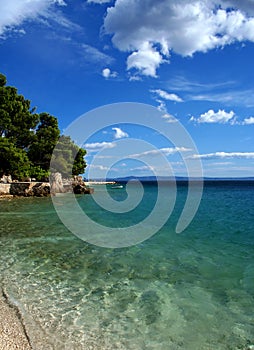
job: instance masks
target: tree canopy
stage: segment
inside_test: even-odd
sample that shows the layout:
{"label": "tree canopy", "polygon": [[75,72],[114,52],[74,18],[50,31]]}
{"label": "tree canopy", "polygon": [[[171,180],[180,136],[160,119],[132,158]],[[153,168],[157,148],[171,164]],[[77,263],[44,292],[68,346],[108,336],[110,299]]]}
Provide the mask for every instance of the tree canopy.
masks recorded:
{"label": "tree canopy", "polygon": [[51,161],[51,169],[56,172],[60,172],[64,177],[68,177],[71,174],[76,175],[80,174],[86,165],[84,159],[86,152],[84,149],[80,148],[72,141],[70,137],[66,136],[61,136],[55,148]]}
{"label": "tree canopy", "polygon": [[[6,77],[0,73],[0,176],[5,175],[12,175],[13,178],[21,180],[27,177],[34,177],[38,180],[44,180],[49,177],[50,164],[53,151],[56,147],[54,154],[54,164],[58,164],[54,170],[61,172],[63,176],[72,175],[76,175],[84,173],[86,165],[84,158],[86,151],[78,147],[68,136],[60,136],[60,132],[57,118],[47,113],[35,113],[35,109],[31,109],[30,105],[30,101],[19,95],[15,87],[6,86]],[[60,153],[58,149],[63,149]],[[59,153],[59,159],[56,158]]]}

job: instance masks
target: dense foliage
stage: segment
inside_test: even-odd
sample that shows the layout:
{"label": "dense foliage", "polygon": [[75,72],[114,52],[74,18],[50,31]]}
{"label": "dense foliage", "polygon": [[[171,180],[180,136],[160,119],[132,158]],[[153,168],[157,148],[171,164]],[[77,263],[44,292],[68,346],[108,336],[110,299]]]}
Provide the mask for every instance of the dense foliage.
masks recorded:
{"label": "dense foliage", "polygon": [[[83,170],[86,165],[84,160],[84,156],[87,152],[83,149],[78,147],[69,137],[65,136],[61,136],[54,150],[51,162],[51,169],[56,172],[60,172],[64,177],[68,177],[71,172],[74,176],[84,172]],[[76,161],[73,163],[73,159]]]}
{"label": "dense foliage", "polygon": [[6,77],[0,73],[0,176],[5,175],[12,175],[13,178],[21,180],[27,177],[35,178],[38,180],[45,180],[49,175],[50,164],[54,148],[53,166],[53,170],[61,172],[63,176],[76,175],[84,173],[86,165],[84,158],[86,151],[78,147],[68,136],[60,136],[60,132],[57,119],[46,112],[38,114],[30,106],[30,101],[17,93],[17,89],[6,85]]}

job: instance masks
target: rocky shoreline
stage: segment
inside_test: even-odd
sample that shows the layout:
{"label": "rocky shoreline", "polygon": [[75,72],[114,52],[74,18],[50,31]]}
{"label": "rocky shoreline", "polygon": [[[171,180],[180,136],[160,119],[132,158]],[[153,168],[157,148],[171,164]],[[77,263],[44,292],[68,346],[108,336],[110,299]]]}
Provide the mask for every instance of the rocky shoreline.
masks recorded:
{"label": "rocky shoreline", "polygon": [[46,182],[14,182],[10,183],[0,183],[0,196],[6,196],[10,198],[12,196],[32,197],[30,196],[42,197],[49,196],[50,194],[50,184]]}
{"label": "rocky shoreline", "polygon": [[[14,182],[10,183],[0,183],[0,197],[4,198],[21,197],[45,197],[50,196],[51,192],[51,187],[49,182]],[[74,182],[67,184],[63,185],[63,189],[62,189],[61,193],[68,192],[72,192],[75,194],[90,194],[94,192],[93,188],[87,187],[84,183],[72,181]],[[54,191],[52,194],[58,193]]]}
{"label": "rocky shoreline", "polygon": [[28,350],[32,349],[31,343],[25,327],[23,323],[22,316],[19,311],[15,306],[10,303],[8,296],[3,290],[1,290],[0,297],[0,350]]}

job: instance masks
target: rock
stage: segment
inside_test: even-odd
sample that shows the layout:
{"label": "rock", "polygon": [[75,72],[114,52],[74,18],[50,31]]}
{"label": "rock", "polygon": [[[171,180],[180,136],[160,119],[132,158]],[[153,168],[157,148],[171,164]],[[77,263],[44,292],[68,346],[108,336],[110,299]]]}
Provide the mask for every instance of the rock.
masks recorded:
{"label": "rock", "polygon": [[11,183],[12,183],[12,179],[11,175],[3,175],[1,179],[0,180],[1,183],[6,183],[4,184]]}
{"label": "rock", "polygon": [[50,194],[50,185],[47,183],[36,183],[32,188],[33,195],[38,197],[42,197],[49,196]]}
{"label": "rock", "polygon": [[10,193],[10,186],[12,185],[5,183],[0,183],[0,195],[9,195]]}
{"label": "rock", "polygon": [[92,188],[87,187],[85,183],[82,178],[82,176],[74,176],[74,179],[72,183],[72,186],[74,194],[90,194],[94,193],[94,189]]}
{"label": "rock", "polygon": [[32,184],[25,182],[27,183],[12,183],[10,187],[10,194],[16,196],[23,196],[27,197],[29,196],[33,196],[33,194],[31,186],[30,185]]}
{"label": "rock", "polygon": [[79,185],[75,185],[74,184],[73,189],[74,194],[89,194],[94,193],[94,189],[93,188],[89,188],[83,185],[77,184]]}
{"label": "rock", "polygon": [[51,174],[50,178],[51,192],[52,194],[59,193],[63,193],[65,192],[63,184],[62,177],[61,173],[58,172],[56,173]]}
{"label": "rock", "polygon": [[29,177],[24,177],[23,179],[22,177],[22,182],[31,182],[31,178]]}
{"label": "rock", "polygon": [[[76,194],[90,194],[94,192],[94,189],[86,186],[84,182],[79,179],[73,182],[70,178],[67,183],[63,186],[62,178],[60,173],[55,173],[53,176],[51,187],[49,182],[20,182],[4,183],[0,183],[0,196],[18,196],[29,197],[33,196],[40,197],[49,196],[51,192],[51,194],[68,192],[72,192],[72,191]],[[6,177],[3,181],[7,181]]]}
{"label": "rock", "polygon": [[28,197],[33,196],[40,197],[49,196],[50,194],[50,187],[49,183],[12,183],[10,186],[9,194],[16,196],[21,196]]}

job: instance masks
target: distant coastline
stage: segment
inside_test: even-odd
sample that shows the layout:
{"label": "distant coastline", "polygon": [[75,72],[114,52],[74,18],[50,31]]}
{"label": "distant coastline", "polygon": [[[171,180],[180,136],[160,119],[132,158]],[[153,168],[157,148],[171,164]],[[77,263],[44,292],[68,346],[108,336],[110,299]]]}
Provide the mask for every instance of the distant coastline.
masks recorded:
{"label": "distant coastline", "polygon": [[138,177],[132,176],[126,176],[128,177],[111,178],[103,179],[97,178],[99,179],[95,179],[90,183],[110,183],[114,182],[119,183],[126,183],[130,181],[151,182],[155,182],[159,181],[163,182],[170,182],[174,181],[179,182],[199,181],[210,182],[225,182],[232,181],[230,182],[250,181],[250,182],[254,181],[254,177],[205,177],[201,178],[197,177],[187,177],[175,176],[177,177],[169,176],[171,177],[163,176],[142,176]]}

